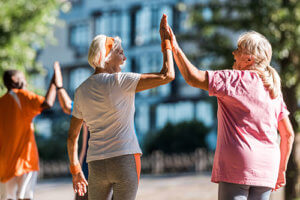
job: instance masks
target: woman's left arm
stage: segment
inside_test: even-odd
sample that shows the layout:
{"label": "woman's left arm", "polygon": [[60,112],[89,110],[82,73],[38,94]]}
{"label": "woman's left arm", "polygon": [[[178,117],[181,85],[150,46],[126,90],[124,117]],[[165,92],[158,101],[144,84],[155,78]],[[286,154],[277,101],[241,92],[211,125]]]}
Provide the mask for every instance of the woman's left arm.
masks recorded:
{"label": "woman's left arm", "polygon": [[280,135],[281,138],[280,143],[280,150],[281,156],[279,170],[278,179],[275,188],[275,190],[285,185],[285,173],[287,168],[288,160],[290,156],[292,150],[294,139],[294,132],[290,121],[288,117],[284,117],[278,124],[278,128]]}

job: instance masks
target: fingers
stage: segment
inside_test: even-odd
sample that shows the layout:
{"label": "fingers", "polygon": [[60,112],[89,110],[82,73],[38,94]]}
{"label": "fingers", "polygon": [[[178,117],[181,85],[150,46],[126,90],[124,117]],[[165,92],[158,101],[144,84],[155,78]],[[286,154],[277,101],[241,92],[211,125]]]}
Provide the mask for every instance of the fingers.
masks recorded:
{"label": "fingers", "polygon": [[165,14],[164,13],[161,19],[160,26],[161,31],[163,29],[167,30],[168,24],[167,19],[167,15]]}
{"label": "fingers", "polygon": [[87,191],[88,182],[87,181],[84,176],[82,172],[80,173],[79,174],[74,176],[73,179],[73,188],[76,194],[77,192],[79,196],[84,196],[84,195]]}
{"label": "fingers", "polygon": [[56,70],[60,69],[60,66],[58,61],[55,61],[54,64],[54,69]]}
{"label": "fingers", "polygon": [[165,14],[164,13],[161,19],[160,26],[160,28],[162,28],[167,25],[167,15]]}
{"label": "fingers", "polygon": [[285,185],[284,183],[277,183],[275,187],[275,188],[272,189],[272,193],[274,191],[276,191]]}
{"label": "fingers", "polygon": [[170,34],[171,38],[175,37],[174,36],[174,34],[171,28],[172,27],[168,27],[168,31]]}
{"label": "fingers", "polygon": [[84,181],[78,182],[73,184],[73,188],[75,193],[78,193],[79,196],[84,196],[84,195],[87,191],[87,187],[85,186],[87,186],[86,182],[87,184],[86,180]]}

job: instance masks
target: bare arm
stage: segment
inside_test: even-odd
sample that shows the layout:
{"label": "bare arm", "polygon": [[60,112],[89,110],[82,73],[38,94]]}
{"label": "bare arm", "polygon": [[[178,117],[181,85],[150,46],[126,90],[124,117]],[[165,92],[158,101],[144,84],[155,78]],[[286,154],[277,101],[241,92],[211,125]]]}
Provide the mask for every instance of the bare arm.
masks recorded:
{"label": "bare arm", "polygon": [[[157,87],[168,83],[175,79],[175,75],[174,66],[172,55],[172,51],[167,49],[163,49],[163,65],[161,71],[158,73],[152,73],[142,74],[136,88],[136,92],[138,92],[149,89]],[[170,40],[169,34],[167,33],[168,29],[167,20],[167,16],[163,14],[160,25],[160,31],[161,39],[162,41],[166,40]]]}
{"label": "bare arm", "polygon": [[278,129],[281,137],[280,146],[281,157],[280,164],[280,170],[285,171],[286,171],[287,167],[288,160],[291,153],[292,148],[294,140],[294,132],[290,121],[288,117],[286,117],[280,121],[278,125]]}
{"label": "bare arm", "polygon": [[287,166],[289,158],[291,153],[294,140],[294,132],[290,121],[288,117],[283,118],[278,124],[278,128],[280,135],[281,139],[280,144],[280,155],[281,153],[280,160],[280,164],[279,168],[277,181],[275,186],[274,190],[276,190],[285,185],[286,181],[285,173],[287,169]]}
{"label": "bare arm", "polygon": [[53,82],[53,77],[52,79],[49,86],[48,90],[45,96],[45,100],[42,105],[41,104],[43,110],[46,109],[47,109],[51,108],[54,104],[56,96],[56,87],[54,83]]}
{"label": "bare arm", "polygon": [[138,92],[149,89],[157,87],[168,83],[175,79],[174,65],[173,62],[172,54],[171,50],[165,50],[163,53],[163,66],[161,71],[159,72],[161,73],[153,73],[141,74],[141,76],[136,88],[136,92]]}
{"label": "bare arm", "polygon": [[[80,131],[83,121],[82,119],[79,119],[73,116],[72,116],[70,124],[69,132],[68,136],[67,143],[68,154],[70,162],[70,166],[76,166],[80,165],[78,158],[78,140],[80,132]],[[80,167],[79,173],[72,174],[72,179],[74,191],[78,193],[81,197],[82,196],[87,192],[87,188],[86,187],[88,184],[81,169]]]}
{"label": "bare arm", "polygon": [[58,61],[56,61],[53,66],[55,75],[54,80],[54,82],[58,89],[57,93],[59,102],[62,109],[64,113],[71,115],[72,100],[71,99],[64,88],[63,87],[63,79],[60,66]]}
{"label": "bare arm", "polygon": [[69,154],[70,165],[76,165],[79,163],[78,156],[78,140],[81,128],[83,121],[82,119],[79,119],[73,116],[72,117],[70,123],[70,125],[67,142],[68,156]]}
{"label": "bare arm", "polygon": [[64,113],[69,114],[67,115],[71,115],[72,101],[71,99],[64,88],[60,89],[57,92],[58,99],[61,107]]}
{"label": "bare arm", "polygon": [[175,61],[180,71],[186,82],[190,85],[194,87],[200,88],[204,90],[208,90],[208,76],[206,71],[198,70],[187,58],[184,53],[179,46],[176,40],[175,36],[172,31],[170,27],[169,30],[170,28],[169,34],[170,32],[171,41],[173,48],[173,52]]}

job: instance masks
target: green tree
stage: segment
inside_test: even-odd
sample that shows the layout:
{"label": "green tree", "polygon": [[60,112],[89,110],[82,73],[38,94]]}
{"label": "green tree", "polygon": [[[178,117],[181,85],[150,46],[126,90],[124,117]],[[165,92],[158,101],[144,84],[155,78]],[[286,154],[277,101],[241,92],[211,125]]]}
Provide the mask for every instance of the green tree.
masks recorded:
{"label": "green tree", "polygon": [[194,121],[187,122],[182,122],[177,124],[173,124],[169,123],[162,129],[157,132],[147,134],[143,142],[144,143],[143,147],[146,154],[149,154],[156,150],[159,150],[163,152],[168,154],[175,153],[187,153],[194,152],[198,148],[203,148],[208,149],[208,146],[205,140],[210,130],[209,128],[205,126],[202,122]]}
{"label": "green tree", "polygon": [[45,39],[51,37],[52,33],[53,25],[59,12],[58,8],[59,4],[58,0],[18,0],[14,1],[6,0],[0,0],[0,6],[1,10],[0,15],[0,69],[0,95],[5,92],[2,81],[3,71],[9,69],[17,69],[23,71],[28,78],[42,71],[41,64],[36,63],[35,59],[37,54],[37,50],[43,47]]}
{"label": "green tree", "polygon": [[[183,37],[198,44],[200,54],[192,57],[197,57],[196,64],[201,67],[208,58],[214,61],[210,67],[215,69],[218,65],[227,68],[231,68],[233,61],[233,57],[231,53],[236,47],[236,37],[242,32],[250,30],[254,30],[259,32],[267,37],[271,43],[273,48],[273,56],[272,65],[279,71],[282,81],[282,87],[284,98],[290,112],[290,118],[295,131],[299,131],[300,117],[298,102],[300,95],[300,61],[299,57],[300,53],[300,1],[296,0],[226,0],[213,0],[209,1],[203,1],[191,9],[191,14],[190,18],[194,29],[193,33]],[[285,199],[290,200],[300,196],[300,191],[296,189],[298,184],[299,167],[295,160],[295,147],[293,149],[287,172],[287,183],[285,191]],[[178,9],[184,8],[184,5],[179,4]]]}

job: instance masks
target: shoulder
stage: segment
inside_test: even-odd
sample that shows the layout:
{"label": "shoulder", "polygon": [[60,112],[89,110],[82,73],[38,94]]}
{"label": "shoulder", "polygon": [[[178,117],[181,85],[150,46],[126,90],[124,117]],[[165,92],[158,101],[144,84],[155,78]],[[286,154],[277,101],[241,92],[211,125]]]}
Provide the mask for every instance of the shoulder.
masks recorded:
{"label": "shoulder", "polygon": [[35,93],[25,89],[18,89],[13,91],[20,97],[23,97],[31,99],[34,98],[39,97],[43,97]]}
{"label": "shoulder", "polygon": [[126,80],[135,80],[140,78],[141,74],[132,72],[120,72],[118,73],[114,73],[113,76],[114,74],[114,79],[119,82]]}

